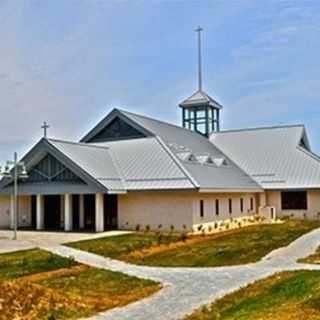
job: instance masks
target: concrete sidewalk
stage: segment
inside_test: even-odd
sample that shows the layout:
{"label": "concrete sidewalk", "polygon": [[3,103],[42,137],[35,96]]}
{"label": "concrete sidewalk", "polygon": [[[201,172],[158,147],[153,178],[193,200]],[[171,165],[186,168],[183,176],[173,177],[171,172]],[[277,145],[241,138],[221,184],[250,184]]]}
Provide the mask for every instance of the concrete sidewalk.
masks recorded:
{"label": "concrete sidewalk", "polygon": [[160,268],[131,265],[123,262],[103,257],[64,246],[46,246],[42,248],[62,256],[72,257],[77,261],[99,268],[122,272],[130,275],[159,281],[164,284],[164,289],[153,296],[120,308],[112,309],[89,319],[94,320],[179,320],[200,306],[213,302],[214,300],[257,280],[285,270],[315,269],[320,270],[320,266],[299,264],[295,261],[313,253],[320,243],[320,228],[303,236],[286,247],[275,251],[259,262],[241,266],[209,268]]}

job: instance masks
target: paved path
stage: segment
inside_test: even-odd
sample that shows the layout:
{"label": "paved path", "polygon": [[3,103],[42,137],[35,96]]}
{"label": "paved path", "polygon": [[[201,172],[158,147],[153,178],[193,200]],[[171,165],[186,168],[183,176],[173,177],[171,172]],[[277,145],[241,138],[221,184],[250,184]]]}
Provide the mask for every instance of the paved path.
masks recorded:
{"label": "paved path", "polygon": [[81,232],[67,232],[59,231],[61,232],[40,231],[18,230],[18,241],[11,241],[12,243],[9,242],[13,235],[13,230],[0,230],[0,250],[5,251],[8,244],[9,244],[8,248],[12,248],[16,245],[17,249],[19,250],[20,245],[28,243],[29,245],[35,247],[41,245],[52,245],[78,241],[95,239],[104,237],[121,235],[131,233],[130,231],[122,231],[118,230],[114,231],[108,231],[99,233]]}
{"label": "paved path", "polygon": [[313,253],[320,244],[320,228],[303,236],[285,248],[276,250],[257,263],[240,266],[209,268],[159,268],[130,265],[122,262],[62,246],[43,246],[44,249],[66,257],[72,256],[78,261],[95,267],[122,272],[131,275],[156,280],[164,283],[164,289],[153,296],[131,304],[105,312],[91,318],[93,320],[177,320],[190,313],[195,309],[239,288],[260,279],[280,271],[304,269],[320,269],[320,266],[312,265],[297,264],[296,260]]}

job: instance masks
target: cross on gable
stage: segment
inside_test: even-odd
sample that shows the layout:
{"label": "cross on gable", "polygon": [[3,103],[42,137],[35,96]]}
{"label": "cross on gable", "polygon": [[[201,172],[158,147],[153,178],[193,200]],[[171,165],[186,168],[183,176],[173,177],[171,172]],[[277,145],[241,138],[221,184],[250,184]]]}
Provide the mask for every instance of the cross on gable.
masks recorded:
{"label": "cross on gable", "polygon": [[41,127],[44,131],[44,136],[46,139],[47,135],[47,131],[50,127],[45,120],[43,124]]}

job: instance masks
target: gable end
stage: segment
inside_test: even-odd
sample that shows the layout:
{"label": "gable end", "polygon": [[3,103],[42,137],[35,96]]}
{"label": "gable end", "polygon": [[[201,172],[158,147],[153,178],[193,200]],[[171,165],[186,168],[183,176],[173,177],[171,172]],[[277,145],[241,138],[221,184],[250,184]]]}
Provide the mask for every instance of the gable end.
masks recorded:
{"label": "gable end", "polygon": [[97,142],[101,142],[117,140],[124,139],[129,139],[142,138],[146,136],[141,132],[123,120],[118,117],[115,117],[112,121],[95,135],[88,141],[86,141],[90,143]]}
{"label": "gable end", "polygon": [[86,135],[79,141],[81,142],[88,143],[114,141],[117,140],[126,140],[130,139],[143,138],[153,136],[153,134],[143,127],[123,114],[120,110],[115,109],[110,113],[101,121]]}

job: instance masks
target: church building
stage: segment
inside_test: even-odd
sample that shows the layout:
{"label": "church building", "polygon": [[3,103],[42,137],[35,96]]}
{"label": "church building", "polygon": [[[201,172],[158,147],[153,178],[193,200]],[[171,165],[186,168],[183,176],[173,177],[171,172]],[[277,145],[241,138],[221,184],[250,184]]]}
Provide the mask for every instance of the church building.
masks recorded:
{"label": "church building", "polygon": [[[90,230],[98,232],[114,229],[189,230],[232,218],[252,216],[258,214],[272,218],[284,216],[312,219],[320,219],[320,158],[312,152],[304,125],[294,125],[235,130],[221,130],[220,117],[224,107],[202,89],[201,72],[201,61],[199,61],[199,86],[195,93],[179,104],[182,117],[182,127],[145,116],[118,109],[113,110],[79,141],[65,141],[44,137],[22,158],[29,176],[19,182],[18,227],[40,230],[60,230],[71,231]],[[11,179],[3,178],[0,182],[0,228],[13,227],[13,187]]]}

